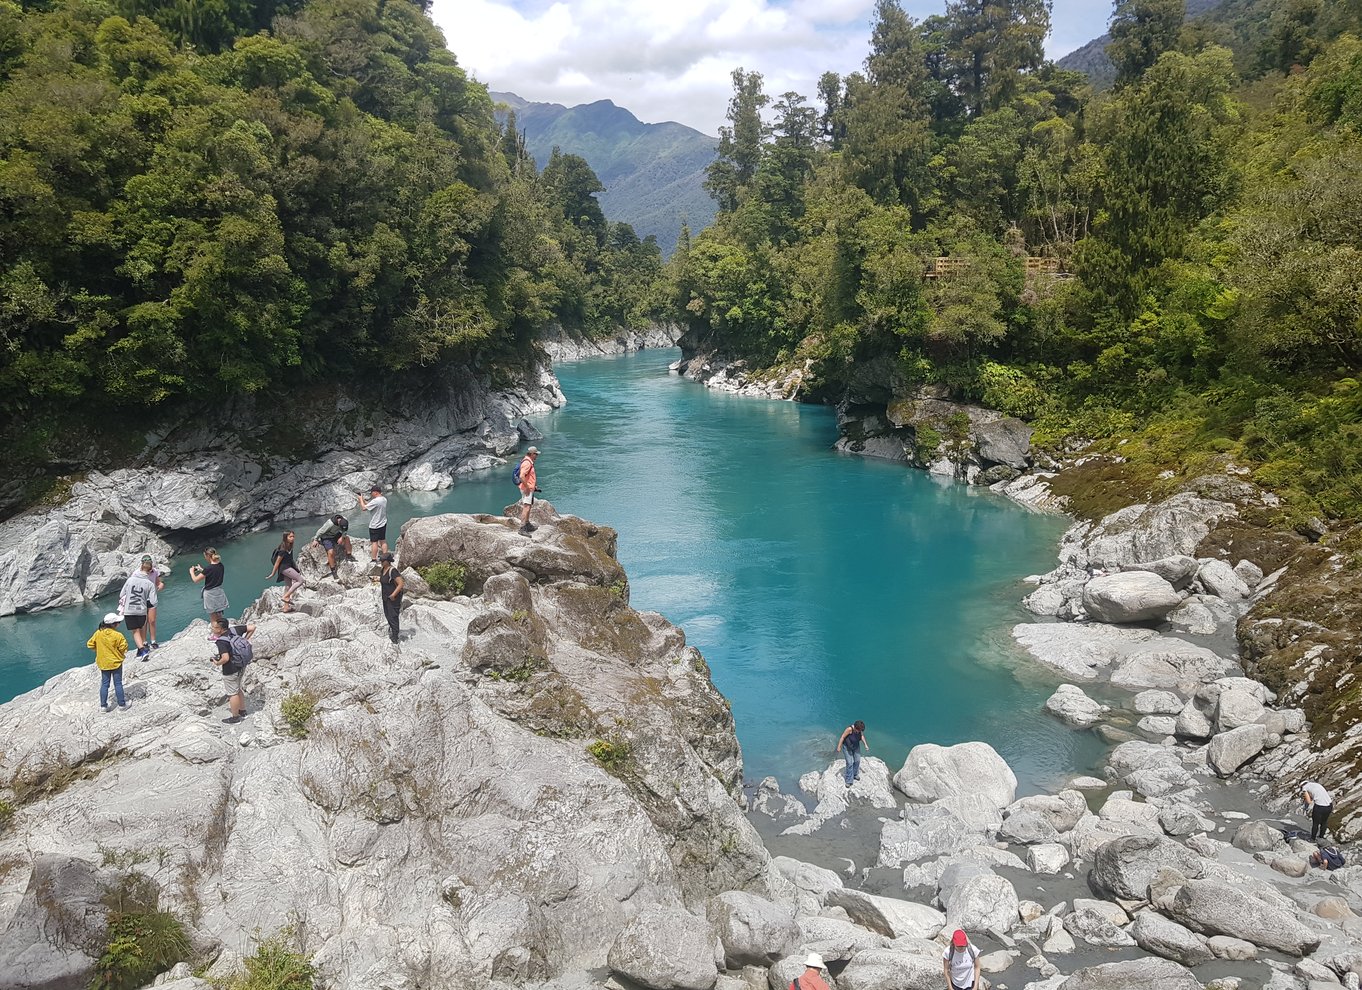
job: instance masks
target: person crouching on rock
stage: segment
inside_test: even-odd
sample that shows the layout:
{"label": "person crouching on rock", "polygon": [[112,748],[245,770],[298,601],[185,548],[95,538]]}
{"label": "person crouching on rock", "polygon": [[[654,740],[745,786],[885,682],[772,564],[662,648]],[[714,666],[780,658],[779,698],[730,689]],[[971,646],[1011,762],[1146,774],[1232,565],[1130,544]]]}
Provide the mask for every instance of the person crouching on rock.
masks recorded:
{"label": "person crouching on rock", "polygon": [[380,558],[382,569],[379,579],[384,616],[389,626],[391,643],[399,643],[399,634],[400,612],[405,582],[394,563],[394,555],[390,552],[384,552]]}
{"label": "person crouching on rock", "polygon": [[202,552],[207,566],[191,565],[189,575],[194,583],[203,583],[202,599],[204,608],[209,614],[211,620],[223,620],[229,603],[223,584],[225,580],[225,566],[216,550],[211,547]]}
{"label": "person crouching on rock", "polygon": [[845,729],[838,742],[837,751],[844,753],[845,763],[844,779],[847,787],[851,787],[856,779],[860,778],[860,750],[863,745],[868,752],[869,747],[868,742],[865,738],[865,722],[858,720]]}
{"label": "person crouching on rock", "polygon": [[282,612],[288,613],[293,611],[292,598],[293,594],[307,583],[301,574],[293,554],[296,534],[292,531],[285,531],[280,544],[272,553],[272,569],[267,578],[287,582],[282,597],[283,604]]}
{"label": "person crouching on rock", "polygon": [[348,521],[343,514],[336,514],[319,528],[312,541],[319,545],[326,551],[328,568],[331,577],[338,578],[337,567],[337,550],[339,549],[346,557],[350,557],[350,538],[346,535],[348,528]]}
{"label": "person crouching on rock", "polygon": [[1322,841],[1327,838],[1328,821],[1333,809],[1333,798],[1330,792],[1317,782],[1309,781],[1303,785],[1301,795],[1304,805],[1304,810],[1311,816],[1311,832],[1310,839]]}
{"label": "person crouching on rock", "polygon": [[530,512],[534,502],[534,494],[540,490],[537,486],[537,477],[535,465],[540,452],[536,446],[530,446],[527,451],[519,467],[519,477],[518,486],[521,493],[520,501],[522,506],[520,533],[528,534],[533,532],[538,528],[529,522]]}
{"label": "person crouching on rock", "polygon": [[[256,630],[253,624],[232,628],[225,618],[219,616],[210,620],[211,638],[215,645],[217,652],[212,661],[221,671],[231,713],[229,717],[222,720],[226,724],[240,723],[246,714],[243,687],[245,664],[239,648],[233,649],[237,639],[248,640]],[[249,661],[251,650],[248,642],[244,661]]]}
{"label": "person crouching on rock", "polygon": [[99,697],[100,708],[107,712],[112,710],[108,704],[108,689],[112,680],[118,707],[125,709],[129,707],[125,697],[122,681],[122,668],[128,647],[127,639],[117,628],[121,620],[117,613],[108,613],[103,618],[101,625],[87,642],[87,648],[95,650],[96,664],[101,673],[101,683]]}
{"label": "person crouching on rock", "polygon": [[979,986],[980,968],[980,955],[978,949],[971,944],[964,930],[957,929],[954,933],[950,944],[943,953],[943,972],[949,986],[957,990],[971,990]]}

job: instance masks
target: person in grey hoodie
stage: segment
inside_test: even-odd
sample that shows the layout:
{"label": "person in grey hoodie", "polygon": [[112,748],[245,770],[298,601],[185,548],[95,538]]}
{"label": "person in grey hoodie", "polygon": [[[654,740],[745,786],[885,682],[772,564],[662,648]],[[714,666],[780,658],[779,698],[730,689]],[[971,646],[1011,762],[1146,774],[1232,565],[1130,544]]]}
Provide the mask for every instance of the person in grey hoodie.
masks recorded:
{"label": "person in grey hoodie", "polygon": [[131,631],[137,648],[136,655],[142,661],[149,659],[150,649],[146,636],[149,611],[157,605],[157,586],[151,574],[153,565],[150,557],[144,557],[139,569],[128,578],[120,593],[119,600],[127,628]]}

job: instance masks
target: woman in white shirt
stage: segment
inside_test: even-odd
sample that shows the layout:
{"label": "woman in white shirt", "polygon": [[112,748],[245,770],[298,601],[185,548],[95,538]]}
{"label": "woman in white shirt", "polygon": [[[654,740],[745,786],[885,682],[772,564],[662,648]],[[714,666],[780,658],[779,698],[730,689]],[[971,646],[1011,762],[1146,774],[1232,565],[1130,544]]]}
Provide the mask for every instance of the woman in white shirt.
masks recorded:
{"label": "woman in white shirt", "polygon": [[1325,840],[1329,818],[1333,809],[1333,798],[1330,792],[1317,782],[1309,781],[1304,784],[1301,792],[1305,807],[1311,816],[1311,840]]}

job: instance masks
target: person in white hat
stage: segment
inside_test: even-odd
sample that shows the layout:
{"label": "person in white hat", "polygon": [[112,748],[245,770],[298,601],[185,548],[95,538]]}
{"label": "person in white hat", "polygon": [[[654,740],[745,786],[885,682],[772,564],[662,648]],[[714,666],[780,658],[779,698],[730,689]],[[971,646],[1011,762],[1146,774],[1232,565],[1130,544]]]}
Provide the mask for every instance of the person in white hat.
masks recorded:
{"label": "person in white hat", "polygon": [[805,971],[791,982],[790,990],[829,990],[828,985],[821,975],[825,968],[824,961],[818,953],[809,953],[805,960]]}
{"label": "person in white hat", "polygon": [[122,683],[122,669],[128,648],[127,639],[117,628],[123,619],[116,611],[105,615],[100,626],[87,642],[87,648],[95,650],[96,663],[102,677],[99,696],[100,708],[104,711],[112,711],[108,704],[108,692],[111,681],[114,687],[117,704],[124,709],[128,707]]}

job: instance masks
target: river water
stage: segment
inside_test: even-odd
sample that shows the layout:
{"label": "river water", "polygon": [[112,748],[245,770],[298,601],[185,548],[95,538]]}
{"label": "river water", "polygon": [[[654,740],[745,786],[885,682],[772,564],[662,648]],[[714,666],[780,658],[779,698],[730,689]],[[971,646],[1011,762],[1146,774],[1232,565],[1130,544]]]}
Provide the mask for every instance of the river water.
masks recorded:
{"label": "river water", "polygon": [[[536,422],[546,435],[538,467],[543,494],[560,510],[616,527],[634,607],[662,612],[706,655],[718,686],[732,703],[750,780],[774,773],[788,790],[800,773],[827,765],[840,730],[858,717],[866,722],[870,753],[898,768],[910,746],[922,742],[988,741],[1008,760],[1028,792],[1094,767],[1102,750],[1092,734],[1073,732],[1041,712],[1055,683],[1021,656],[1009,637],[1027,574],[1050,569],[1064,520],[1028,512],[988,492],[942,482],[901,465],[837,454],[833,412],[829,408],[721,395],[667,373],[673,350],[562,364],[557,370],[569,404]],[[0,701],[31,689],[64,668],[93,662],[84,644],[112,599],[89,605],[0,620]],[[466,479],[444,493],[392,496],[390,532],[411,516],[443,512],[498,512],[514,498],[510,464]],[[234,615],[260,592],[281,527],[221,544]],[[161,598],[159,625],[163,640],[203,613],[195,586],[183,575],[191,558],[181,556]],[[340,506],[361,534],[366,516],[356,507]],[[318,520],[297,521],[300,543],[311,536]]]}

